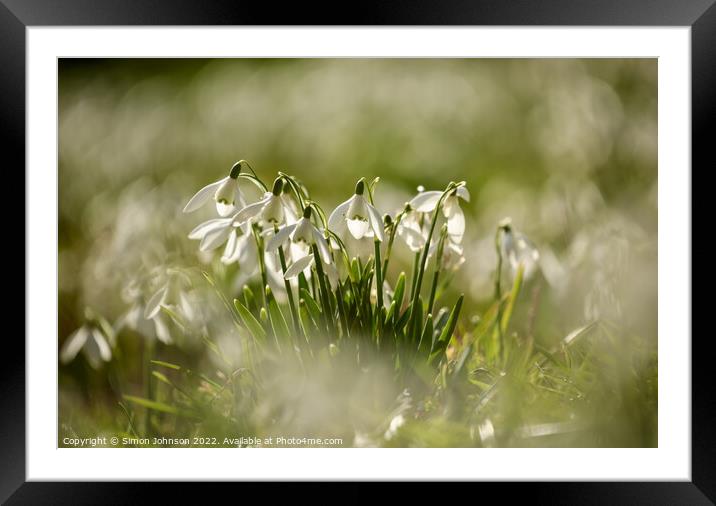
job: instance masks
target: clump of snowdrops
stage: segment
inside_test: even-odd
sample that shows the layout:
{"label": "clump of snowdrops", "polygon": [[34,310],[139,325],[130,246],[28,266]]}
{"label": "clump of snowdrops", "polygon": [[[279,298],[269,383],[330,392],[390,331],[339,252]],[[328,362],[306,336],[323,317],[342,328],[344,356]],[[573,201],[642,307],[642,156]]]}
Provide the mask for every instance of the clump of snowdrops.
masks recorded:
{"label": "clump of snowdrops", "polygon": [[[253,273],[260,281],[258,294],[247,283],[233,304],[243,331],[251,336],[249,353],[291,354],[304,363],[310,356],[333,356],[349,349],[359,363],[366,363],[377,353],[390,356],[397,373],[406,377],[413,369],[436,367],[444,360],[446,349],[454,338],[464,296],[439,308],[436,299],[442,271],[458,269],[464,260],[461,247],[466,221],[459,201],[469,201],[470,196],[464,182],[450,182],[443,190],[420,192],[395,213],[383,213],[375,207],[374,197],[379,179],[357,181],[349,198],[329,212],[311,197],[309,190],[294,176],[279,172],[272,182],[262,181],[246,161],[239,161],[232,168],[228,176],[199,190],[186,205],[183,212],[191,212],[208,203],[215,205],[218,217],[199,224],[188,236],[199,241],[200,251],[222,250],[221,261],[226,264],[238,263],[244,273]],[[405,242],[415,254],[413,271],[388,280],[387,275],[396,238]],[[257,186],[263,195],[258,201],[246,203],[240,184],[242,180]]]}
{"label": "clump of snowdrops", "polygon": [[[210,205],[218,216],[197,225],[187,236],[198,243],[199,253],[241,273],[242,286],[228,284],[217,269],[161,268],[151,274],[152,282],[134,282],[125,297],[131,308],[113,325],[89,309],[86,324],[66,340],[60,355],[63,362],[71,361],[82,349],[93,368],[101,367],[118,349],[116,335],[127,327],[149,337],[143,360],[145,368],[143,395],[123,394],[122,409],[127,418],[126,433],[131,436],[164,435],[245,435],[292,434],[340,436],[340,445],[451,446],[530,445],[533,438],[577,433],[585,428],[584,419],[576,419],[570,403],[595,384],[587,335],[599,343],[613,342],[614,329],[595,321],[574,330],[552,351],[535,344],[530,330],[520,336],[509,324],[524,283],[539,272],[539,253],[535,246],[506,219],[496,225],[494,240],[497,257],[494,300],[478,318],[463,315],[463,295],[450,300],[445,285],[465,261],[462,244],[467,221],[460,205],[471,198],[465,182],[449,182],[442,190],[420,190],[399,209],[377,209],[374,196],[380,190],[379,179],[359,179],[336,208],[326,211],[297,177],[279,171],[271,181],[260,178],[247,161],[234,163],[227,176],[200,189],[183,208],[186,214]],[[167,350],[176,345],[170,326],[201,334],[203,343],[225,363],[214,372],[195,371],[155,353],[154,343],[159,340]],[[226,358],[212,337],[211,317],[201,316],[207,295],[196,287],[201,282],[218,297],[233,321],[232,337],[240,347],[238,364]],[[414,254],[409,272],[388,268],[398,242]],[[260,189],[256,202],[245,199],[246,184]],[[542,410],[552,402],[558,407],[559,417]],[[142,297],[141,284],[153,287],[149,296]],[[144,418],[140,421],[131,406],[143,408]],[[555,397],[554,402],[534,393],[544,391]],[[551,422],[530,424],[531,416]]]}

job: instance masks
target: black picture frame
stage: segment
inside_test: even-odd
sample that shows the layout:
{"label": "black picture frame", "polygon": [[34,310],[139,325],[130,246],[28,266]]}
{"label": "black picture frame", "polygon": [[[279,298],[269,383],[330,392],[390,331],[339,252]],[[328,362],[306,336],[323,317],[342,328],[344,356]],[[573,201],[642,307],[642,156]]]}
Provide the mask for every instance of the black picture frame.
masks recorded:
{"label": "black picture frame", "polygon": [[[592,26],[691,26],[692,118],[692,176],[696,166],[704,170],[716,167],[716,160],[708,127],[716,117],[716,5],[713,0],[550,0],[537,2],[525,0],[446,0],[432,3],[403,0],[391,2],[366,1],[350,5],[337,3],[332,7],[299,3],[276,6],[272,4],[239,0],[154,0],[0,0],[0,132],[3,145],[4,175],[19,177],[25,164],[25,68],[26,48],[25,29],[32,26],[141,25],[509,25]],[[716,426],[714,382],[711,367],[713,346],[711,333],[703,333],[692,338],[692,481],[675,483],[660,482],[582,483],[532,483],[499,487],[501,500],[526,493],[533,502],[555,504],[713,504],[716,499]],[[143,484],[25,482],[25,346],[18,333],[5,332],[2,352],[12,357],[0,370],[0,498],[10,504],[96,504],[141,502]],[[176,496],[187,500],[186,488],[177,484],[158,484],[165,502]],[[708,213],[694,206],[692,199],[693,232]],[[2,205],[8,216],[17,214],[17,207],[11,208],[6,198]],[[692,297],[692,307],[706,303],[707,298]],[[494,490],[495,485],[481,484],[481,491]],[[675,339],[688,339],[692,336],[668,336]],[[32,267],[25,263],[25,272]]]}

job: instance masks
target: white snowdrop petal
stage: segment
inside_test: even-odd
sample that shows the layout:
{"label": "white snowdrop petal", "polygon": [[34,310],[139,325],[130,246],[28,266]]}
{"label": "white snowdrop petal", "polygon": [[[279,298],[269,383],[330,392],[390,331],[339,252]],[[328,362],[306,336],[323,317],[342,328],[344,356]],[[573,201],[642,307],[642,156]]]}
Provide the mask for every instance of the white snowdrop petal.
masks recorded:
{"label": "white snowdrop petal", "polygon": [[220,216],[225,217],[231,214],[235,210],[235,205],[232,203],[218,202],[217,200],[216,205],[217,212]]}
{"label": "white snowdrop petal", "polygon": [[207,202],[221,185],[228,179],[228,175],[227,177],[206,186],[199,190],[189,201],[186,205],[183,210],[184,213],[188,213],[197,209]]}
{"label": "white snowdrop petal", "polygon": [[189,239],[194,239],[196,240],[201,239],[209,232],[214,229],[219,228],[225,224],[226,220],[222,218],[217,218],[206,221],[200,224],[192,230],[188,236]]}
{"label": "white snowdrop petal", "polygon": [[266,245],[266,250],[271,251],[277,249],[281,245],[288,239],[295,228],[297,224],[290,224],[292,225],[287,225],[279,229],[271,238]]}
{"label": "white snowdrop petal", "polygon": [[172,344],[172,340],[170,332],[167,324],[165,320],[162,315],[158,315],[152,319],[154,324],[155,329],[155,333],[158,340],[165,344]]}
{"label": "white snowdrop petal", "polygon": [[89,335],[89,331],[86,326],[82,326],[71,334],[65,341],[60,352],[60,359],[63,364],[70,363],[85,344]]}
{"label": "white snowdrop petal", "polygon": [[221,262],[228,265],[234,262],[238,258],[237,243],[237,234],[235,230],[232,230],[229,236],[223,253],[221,258]]}
{"label": "white snowdrop petal", "polygon": [[458,206],[453,212],[451,217],[447,220],[448,232],[450,239],[459,244],[462,240],[464,235],[465,227],[465,218],[463,212]]}
{"label": "white snowdrop petal", "polygon": [[368,231],[369,227],[369,221],[359,218],[356,219],[347,219],[346,222],[349,231],[352,236],[356,239],[360,239],[364,237]]}
{"label": "white snowdrop petal", "polygon": [[280,198],[273,195],[274,194],[269,194],[269,196],[262,208],[261,213],[262,219],[270,223],[282,223],[284,219],[284,213],[283,204]]}
{"label": "white snowdrop petal", "polygon": [[269,200],[269,197],[265,197],[260,200],[256,202],[245,207],[238,212],[234,220],[239,223],[245,222],[245,221],[258,215]]}
{"label": "white snowdrop petal", "polygon": [[401,237],[409,248],[414,252],[419,251],[423,247],[425,243],[425,239],[423,235],[414,229],[409,227],[400,227],[398,232]]}
{"label": "white snowdrop petal", "polygon": [[145,307],[144,318],[149,319],[153,317],[159,312],[161,304],[163,303],[168,292],[168,288],[169,287],[165,286],[161,288],[150,298]]}
{"label": "white snowdrop petal", "polygon": [[313,232],[315,244],[316,244],[321,258],[325,264],[330,264],[332,261],[329,247],[327,241],[319,230],[314,227]]}
{"label": "white snowdrop petal", "polygon": [[104,335],[96,327],[92,331],[92,336],[97,345],[98,350],[100,358],[106,362],[111,361],[112,354],[111,349]]}
{"label": "white snowdrop petal", "polygon": [[334,290],[337,288],[339,280],[339,275],[338,270],[335,264],[331,263],[324,266],[324,271],[328,279],[332,290]]}
{"label": "white snowdrop petal", "polygon": [[338,228],[342,221],[344,221],[346,213],[351,204],[354,199],[355,195],[346,201],[338,205],[334,210],[329,217],[328,222],[328,228],[334,230]]}
{"label": "white snowdrop petal", "polygon": [[298,276],[302,271],[308,267],[313,263],[314,259],[312,255],[307,255],[296,260],[286,271],[284,278],[289,279]]}
{"label": "white snowdrop petal", "polygon": [[368,205],[367,207],[371,226],[375,235],[380,242],[384,241],[384,228],[383,221],[380,214],[374,206]]}
{"label": "white snowdrop petal", "polygon": [[302,218],[296,225],[290,237],[293,242],[297,242],[301,241],[307,244],[312,244],[312,231],[314,227],[310,220],[306,218]]}
{"label": "white snowdrop petal", "polygon": [[252,273],[258,269],[258,257],[257,250],[250,236],[241,236],[237,242],[237,248],[239,251],[238,262],[240,267],[243,272]]}
{"label": "white snowdrop petal", "polygon": [[202,240],[200,244],[200,251],[208,251],[217,248],[227,240],[230,233],[231,233],[232,229],[229,225],[224,227],[215,229],[207,233]]}
{"label": "white snowdrop petal", "polygon": [[461,198],[467,202],[470,202],[470,194],[466,186],[461,186],[457,188],[456,192],[457,196]]}
{"label": "white snowdrop petal", "polygon": [[417,194],[409,203],[412,209],[419,212],[430,212],[434,210],[442,194],[440,191],[428,191]]}

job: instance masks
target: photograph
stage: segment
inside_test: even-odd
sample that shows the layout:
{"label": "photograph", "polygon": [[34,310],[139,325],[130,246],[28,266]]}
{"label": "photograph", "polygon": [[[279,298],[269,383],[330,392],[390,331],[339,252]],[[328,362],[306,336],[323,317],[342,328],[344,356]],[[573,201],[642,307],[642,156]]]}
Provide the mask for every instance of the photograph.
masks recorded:
{"label": "photograph", "polygon": [[658,448],[658,58],[61,58],[57,58],[57,343],[57,410],[57,448]]}

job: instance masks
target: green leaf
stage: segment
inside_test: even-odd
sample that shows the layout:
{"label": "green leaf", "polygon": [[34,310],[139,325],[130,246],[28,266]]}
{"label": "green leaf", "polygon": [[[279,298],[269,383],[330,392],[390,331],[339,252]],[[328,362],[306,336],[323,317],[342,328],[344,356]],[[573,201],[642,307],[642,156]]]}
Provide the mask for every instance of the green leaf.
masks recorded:
{"label": "green leaf", "polygon": [[358,283],[360,280],[360,268],[359,264],[358,259],[354,257],[351,262],[350,269],[350,275],[351,279],[354,283]]}
{"label": "green leaf", "polygon": [[173,387],[172,383],[169,380],[164,374],[158,371],[152,371],[152,375],[164,383]]}
{"label": "green leaf", "polygon": [[435,344],[432,355],[430,357],[430,362],[432,363],[439,357],[440,357],[448,345],[451,337],[456,327],[459,315],[462,305],[464,299],[464,295],[461,295],[458,299],[450,314],[448,321]]}
{"label": "green leaf", "polygon": [[522,264],[520,264],[514,279],[513,286],[510,292],[505,309],[502,315],[501,326],[503,333],[506,333],[514,308],[515,302],[519,295],[522,284],[524,268]]}
{"label": "green leaf", "polygon": [[393,300],[390,305],[387,312],[384,322],[386,325],[392,320],[395,318],[396,306],[396,302],[397,301]]}
{"label": "green leaf", "polygon": [[256,303],[256,299],[254,293],[248,285],[244,285],[243,290],[244,300],[245,306],[249,311],[256,310],[258,307]]}
{"label": "green leaf", "polygon": [[306,305],[307,309],[314,321],[318,322],[320,320],[322,312],[318,304],[311,295],[308,290],[302,288],[300,292],[300,296],[304,301]]}
{"label": "green leaf", "polygon": [[411,329],[413,335],[407,337],[414,343],[418,343],[422,329],[423,325],[423,300],[421,296],[418,296],[417,304],[414,309],[415,313],[412,318],[410,333]]}
{"label": "green leaf", "polygon": [[242,321],[255,340],[260,342],[264,342],[266,338],[266,332],[261,324],[251,313],[238,299],[234,299],[234,304]]}
{"label": "green leaf", "polygon": [[286,338],[290,338],[290,332],[284,316],[281,311],[274,297],[270,297],[268,305],[271,318],[270,319],[273,331],[276,337]]}
{"label": "green leaf", "polygon": [[163,367],[164,367],[175,370],[181,370],[181,366],[171,363],[158,360],[150,360],[150,363]]}
{"label": "green leaf", "polygon": [[420,354],[427,357],[430,353],[432,346],[432,337],[434,329],[433,326],[433,318],[431,314],[428,314],[424,327],[423,326],[421,337],[418,346],[418,350]]}
{"label": "green leaf", "polygon": [[141,406],[152,410],[176,415],[181,413],[176,407],[165,404],[160,402],[138,397],[130,395],[123,395],[123,398],[128,401]]}
{"label": "green leaf", "polygon": [[309,340],[311,335],[315,335],[318,331],[318,325],[316,321],[312,316],[307,308],[307,304],[305,299],[301,298],[299,301],[299,310],[305,333],[305,334]]}
{"label": "green leaf", "polygon": [[300,272],[298,276],[298,282],[299,292],[304,289],[307,293],[309,290],[309,285],[303,272]]}
{"label": "green leaf", "polygon": [[402,307],[405,290],[406,278],[405,272],[401,272],[396,283],[393,297],[393,301],[396,305],[396,307],[393,316],[395,323],[397,323],[400,311]]}
{"label": "green leaf", "polygon": [[397,333],[401,332],[407,323],[410,316],[411,310],[411,306],[409,306],[406,309],[397,321],[395,325],[395,332]]}

